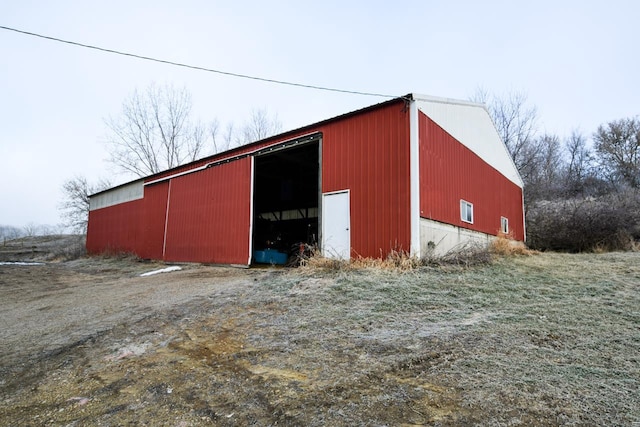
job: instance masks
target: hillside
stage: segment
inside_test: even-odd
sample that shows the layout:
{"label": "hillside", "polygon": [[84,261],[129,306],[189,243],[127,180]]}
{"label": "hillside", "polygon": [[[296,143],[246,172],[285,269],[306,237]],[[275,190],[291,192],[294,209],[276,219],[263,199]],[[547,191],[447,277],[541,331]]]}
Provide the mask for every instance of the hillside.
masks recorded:
{"label": "hillside", "polygon": [[85,253],[84,246],[85,238],[81,235],[47,235],[45,236],[30,236],[7,240],[7,239],[0,240],[0,262],[21,261],[29,261],[33,262],[44,261],[61,260],[71,258],[75,258]]}

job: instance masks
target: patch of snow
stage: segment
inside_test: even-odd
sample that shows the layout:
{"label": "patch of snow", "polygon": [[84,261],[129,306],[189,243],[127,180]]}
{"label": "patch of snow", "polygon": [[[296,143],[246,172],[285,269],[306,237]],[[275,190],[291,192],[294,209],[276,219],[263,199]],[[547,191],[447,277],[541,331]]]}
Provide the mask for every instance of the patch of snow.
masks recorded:
{"label": "patch of snow", "polygon": [[28,266],[43,265],[46,263],[38,262],[0,262],[0,265],[11,265]]}
{"label": "patch of snow", "polygon": [[144,277],[154,275],[156,274],[169,272],[181,270],[181,267],[177,266],[173,266],[169,267],[144,273],[140,274],[140,277]]}

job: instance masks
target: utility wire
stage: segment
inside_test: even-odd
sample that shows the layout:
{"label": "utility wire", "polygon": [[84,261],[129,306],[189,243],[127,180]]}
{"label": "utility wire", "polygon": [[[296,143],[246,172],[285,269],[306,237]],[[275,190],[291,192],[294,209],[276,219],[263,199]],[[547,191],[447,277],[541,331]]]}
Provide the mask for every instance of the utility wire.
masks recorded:
{"label": "utility wire", "polygon": [[372,96],[390,98],[395,98],[399,96],[384,94],[356,91],[297,83],[254,76],[202,67],[155,58],[101,47],[53,37],[0,25],[0,29],[6,30],[22,34],[58,42],[119,55],[160,63],[191,69],[235,77],[297,87],[334,92],[368,96]]}

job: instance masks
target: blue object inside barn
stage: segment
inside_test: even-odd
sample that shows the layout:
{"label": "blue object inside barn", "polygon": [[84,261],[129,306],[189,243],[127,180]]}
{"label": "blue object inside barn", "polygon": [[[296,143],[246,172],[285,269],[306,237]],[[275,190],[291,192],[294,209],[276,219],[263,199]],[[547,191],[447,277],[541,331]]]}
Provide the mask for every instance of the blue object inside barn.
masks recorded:
{"label": "blue object inside barn", "polygon": [[256,263],[275,264],[282,265],[286,264],[288,258],[287,254],[276,250],[267,248],[263,250],[257,250],[253,252],[253,261]]}

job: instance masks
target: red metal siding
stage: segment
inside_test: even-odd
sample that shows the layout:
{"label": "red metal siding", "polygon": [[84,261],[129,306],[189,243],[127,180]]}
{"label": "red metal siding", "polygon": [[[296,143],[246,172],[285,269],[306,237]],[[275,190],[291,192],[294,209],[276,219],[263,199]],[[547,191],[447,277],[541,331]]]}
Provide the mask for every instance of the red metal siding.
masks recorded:
{"label": "red metal siding", "polygon": [[[143,200],[121,204],[91,212],[88,248],[93,251],[102,250],[110,245],[132,251],[143,257],[173,261],[186,261],[246,264],[249,257],[249,230],[251,215],[251,156],[146,186]],[[147,182],[186,171],[219,159],[251,151],[313,132],[322,132],[322,192],[350,189],[351,197],[351,240],[353,256],[376,257],[387,255],[392,249],[408,250],[410,246],[410,224],[409,111],[403,101],[393,101],[314,125],[265,141],[205,159],[147,178]]]}
{"label": "red metal siding", "polygon": [[397,102],[369,112],[325,125],[318,129],[323,132],[322,153],[322,192],[327,192],[350,189],[351,199],[351,234],[352,256],[375,257],[386,256],[392,249],[410,250],[410,220],[409,111],[403,102]]}
{"label": "red metal siding", "polygon": [[144,190],[144,203],[142,213],[141,227],[143,228],[142,240],[138,242],[137,247],[139,256],[146,259],[163,259],[163,253],[164,233],[165,225],[166,211],[169,182],[165,181],[154,185],[146,186]]}
{"label": "red metal siding", "polygon": [[113,252],[126,252],[137,253],[137,244],[141,237],[141,222],[143,207],[143,199],[141,199],[95,210],[89,212],[89,217],[86,248],[89,253]]}
{"label": "red metal siding", "polygon": [[87,234],[87,249],[89,253],[98,253],[107,251],[122,252],[132,252],[143,258],[156,259],[162,259],[162,250],[168,182],[144,188],[144,198],[95,210],[89,212],[89,224]]}
{"label": "red metal siding", "polygon": [[[516,240],[524,240],[522,189],[485,162],[478,156],[455,139],[420,111],[419,118],[420,171],[420,203],[421,217],[447,223],[496,236],[500,228],[500,216],[508,217],[510,230]],[[463,222],[460,215],[460,199],[473,203],[474,224]]]}
{"label": "red metal siding", "polygon": [[171,261],[188,261],[233,264],[246,264],[249,257],[249,232],[251,212],[251,158],[247,157],[242,159],[172,179],[170,185],[170,191],[166,240],[164,259]]}

